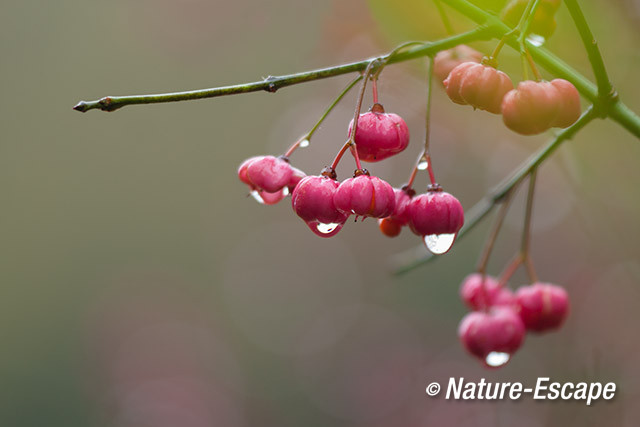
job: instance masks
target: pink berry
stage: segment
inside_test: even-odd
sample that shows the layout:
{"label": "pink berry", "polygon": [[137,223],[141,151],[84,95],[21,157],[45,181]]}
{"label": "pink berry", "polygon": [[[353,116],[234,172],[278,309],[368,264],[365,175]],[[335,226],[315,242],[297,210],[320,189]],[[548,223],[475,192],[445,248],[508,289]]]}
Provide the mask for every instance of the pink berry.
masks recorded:
{"label": "pink berry", "polygon": [[489,307],[507,305],[513,305],[515,301],[513,294],[509,289],[500,287],[498,280],[491,276],[485,275],[484,280],[484,289],[483,291],[482,274],[478,273],[474,273],[467,276],[463,281],[460,288],[460,296],[464,303],[470,308],[474,310],[478,310]]}
{"label": "pink berry", "polygon": [[246,171],[246,176],[251,183],[257,188],[273,194],[288,185],[290,179],[293,173],[292,169],[288,162],[282,159],[271,156],[265,156],[256,159],[248,163]]}
{"label": "pink berry", "polygon": [[559,328],[563,323],[569,312],[569,300],[567,292],[561,287],[551,284],[538,282],[529,286],[525,286],[518,289],[516,293],[516,300],[519,310],[519,314],[527,329],[536,332],[543,332]]}
{"label": "pink berry", "polygon": [[576,122],[581,113],[580,100],[580,96],[575,86],[571,83],[563,79],[555,79],[550,82],[559,93],[560,104],[558,109],[558,113],[552,125],[554,127],[566,128]]}
{"label": "pink berry", "polygon": [[422,236],[449,234],[456,234],[464,224],[464,211],[459,201],[452,195],[446,192],[442,191],[441,186],[434,189],[430,189],[427,193],[418,195],[412,199],[407,208],[410,229],[416,234]]}
{"label": "pink berry", "polygon": [[402,225],[406,225],[409,221],[409,217],[408,206],[411,201],[411,198],[415,195],[415,191],[411,189],[406,190],[394,188],[395,198],[395,207],[391,217],[397,221]]}
{"label": "pink berry", "polygon": [[[407,125],[401,117],[392,113],[385,113],[381,104],[375,104],[370,111],[360,115],[358,121],[358,125],[355,137],[356,147],[360,160],[368,162],[377,162],[401,152],[408,146],[410,136]],[[351,135],[353,124],[353,119],[349,126],[349,135]]]}
{"label": "pink berry", "polygon": [[510,78],[504,73],[490,66],[473,62],[464,62],[453,69],[449,75],[444,81],[446,92],[452,101],[459,104],[468,104],[476,108],[496,114],[501,112],[502,99],[507,92],[513,88],[513,84]]}
{"label": "pink berry", "polygon": [[297,185],[306,175],[304,172],[294,167],[291,167],[292,171],[292,174],[287,185],[289,192],[289,193],[293,193],[293,191]]}
{"label": "pink berry", "polygon": [[509,91],[505,96],[502,103],[502,107],[503,121],[507,127],[515,132],[525,135],[532,135],[541,133],[551,128],[559,112],[560,95],[556,88],[549,82],[539,82],[528,80],[519,83],[516,89]]}
{"label": "pink berry", "polygon": [[442,51],[437,54],[434,59],[434,68],[433,72],[437,79],[437,80],[441,82],[446,79],[450,72],[457,66],[465,62],[474,62],[478,63],[483,59],[483,54],[468,46],[464,45],[459,45],[454,48]]}
{"label": "pink berry", "polygon": [[402,189],[394,188],[395,200],[395,207],[393,213],[388,217],[377,220],[381,232],[389,237],[395,237],[400,234],[401,230],[409,222],[409,217],[407,208],[412,196],[416,193],[411,189]]}
{"label": "pink berry", "polygon": [[249,186],[251,190],[255,190],[255,186],[248,177],[247,172],[248,167],[254,160],[261,159],[265,156],[256,156],[245,160],[238,168],[238,176],[241,181]]}
{"label": "pink berry", "polygon": [[508,362],[512,354],[519,349],[523,342],[525,334],[525,326],[516,312],[511,307],[494,307],[487,312],[475,311],[467,314],[459,324],[458,333],[459,338],[467,351],[474,356],[480,359],[488,367],[500,367]]}
{"label": "pink berry", "polygon": [[313,232],[322,237],[330,237],[336,234],[342,227],[348,216],[336,209],[333,201],[335,192],[339,185],[336,180],[323,176],[307,176],[300,181],[295,188],[292,195],[292,206],[297,215],[306,223]]}
{"label": "pink berry", "polygon": [[372,217],[381,218],[386,217],[392,214],[395,207],[395,194],[393,188],[385,181],[377,177],[365,174],[361,174],[353,178],[349,178],[340,184],[334,195],[334,202],[336,209],[347,215],[352,214],[365,217]]}

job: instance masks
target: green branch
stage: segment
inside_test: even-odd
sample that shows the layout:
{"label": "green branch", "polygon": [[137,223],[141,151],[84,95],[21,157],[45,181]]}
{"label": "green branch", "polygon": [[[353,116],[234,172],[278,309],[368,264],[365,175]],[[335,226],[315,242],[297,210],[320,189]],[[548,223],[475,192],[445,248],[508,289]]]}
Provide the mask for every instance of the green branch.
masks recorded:
{"label": "green branch", "polygon": [[[521,181],[541,164],[566,141],[570,139],[581,129],[597,117],[594,109],[591,105],[574,124],[560,132],[555,138],[519,166],[506,178],[491,190],[467,212],[467,218],[463,227],[458,234],[457,239],[458,241],[472,229],[498,204],[502,203],[511,190],[518,185]],[[413,250],[401,253],[395,257],[395,274],[404,274],[424,264],[437,257],[431,254],[426,254],[424,249],[421,245],[420,250]]]}
{"label": "green branch", "polygon": [[599,97],[604,100],[615,95],[615,92],[607,74],[603,59],[599,50],[595,39],[576,0],[565,0],[565,3],[574,22],[584,45],[586,51],[596,79]]}
{"label": "green branch", "polygon": [[[189,91],[159,94],[124,96],[109,96],[93,101],[82,101],[72,108],[78,111],[83,112],[95,109],[106,111],[113,111],[128,105],[134,105],[163,103],[201,99],[260,91],[275,92],[281,88],[293,85],[356,72],[361,72],[370,64],[371,58],[361,61],[298,73],[280,76],[270,76],[263,80],[249,83],[214,88]],[[492,38],[491,30],[482,26],[473,30],[432,42],[426,42],[417,47],[393,55],[388,59],[388,64],[392,64],[426,56],[432,56],[441,51],[463,44],[479,40],[488,40]]]}

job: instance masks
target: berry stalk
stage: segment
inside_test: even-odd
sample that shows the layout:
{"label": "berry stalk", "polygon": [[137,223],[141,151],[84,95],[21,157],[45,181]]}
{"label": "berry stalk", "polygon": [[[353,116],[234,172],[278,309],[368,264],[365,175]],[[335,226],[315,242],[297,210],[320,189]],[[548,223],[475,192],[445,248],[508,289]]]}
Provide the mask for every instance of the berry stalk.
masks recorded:
{"label": "berry stalk", "polygon": [[534,283],[538,281],[537,278],[530,255],[531,229],[531,225],[535,188],[537,173],[537,167],[531,171],[529,178],[529,183],[526,204],[522,238],[520,255],[527,269],[530,280]]}

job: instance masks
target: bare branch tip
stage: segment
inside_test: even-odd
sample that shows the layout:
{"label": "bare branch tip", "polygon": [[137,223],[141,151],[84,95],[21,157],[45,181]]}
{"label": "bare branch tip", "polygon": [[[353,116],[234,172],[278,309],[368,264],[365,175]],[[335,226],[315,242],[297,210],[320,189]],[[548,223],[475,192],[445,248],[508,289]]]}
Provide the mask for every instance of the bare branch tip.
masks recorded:
{"label": "bare branch tip", "polygon": [[88,105],[85,101],[81,101],[73,107],[73,110],[79,111],[84,113],[84,112],[88,111]]}

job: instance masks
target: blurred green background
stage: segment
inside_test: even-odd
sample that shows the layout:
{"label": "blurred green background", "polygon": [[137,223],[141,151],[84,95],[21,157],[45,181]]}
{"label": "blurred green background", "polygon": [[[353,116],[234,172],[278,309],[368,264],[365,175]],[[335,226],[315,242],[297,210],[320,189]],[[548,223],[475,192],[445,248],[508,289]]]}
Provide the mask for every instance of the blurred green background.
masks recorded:
{"label": "blurred green background", "polygon": [[[276,0],[272,1],[158,0],[93,2],[61,0],[54,2],[5,2],[1,7],[0,281],[0,426],[322,426],[523,425],[638,425],[640,389],[637,373],[640,261],[639,141],[608,120],[591,124],[541,168],[534,215],[533,254],[541,279],[568,287],[573,311],[562,331],[530,337],[508,366],[498,371],[487,371],[463,351],[456,338],[457,323],[466,311],[457,297],[460,280],[472,271],[489,225],[487,221],[438,261],[399,278],[389,275],[394,262],[420,243],[407,231],[393,241],[379,234],[374,220],[348,225],[334,239],[317,239],[291,211],[288,199],[273,207],[258,206],[235,176],[238,164],[248,156],[281,152],[307,130],[349,79],[345,76],[284,89],[275,94],[259,93],[186,103],[129,107],[113,113],[71,111],[75,102],[104,96],[183,90],[242,82],[364,58],[388,50],[404,39],[444,37],[444,29],[431,2]],[[550,136],[521,138],[503,128],[500,117],[452,104],[435,85],[432,151],[437,179],[468,208]],[[560,381],[614,381],[619,387],[614,400],[587,407],[581,402],[454,402],[425,396],[424,386],[453,377],[532,383],[541,375]],[[639,2],[632,0],[606,1],[581,1],[620,96],[635,112],[640,111]],[[369,169],[397,186],[405,181],[424,136],[424,62],[386,68],[380,83],[381,102],[408,121],[413,143],[404,153]],[[334,111],[308,148],[295,153],[293,164],[309,173],[318,173],[344,142],[356,92]],[[564,6],[558,13],[558,29],[547,46],[591,79],[590,67]],[[491,263],[491,271],[497,274],[518,246],[523,213],[521,196],[512,208]],[[518,56],[507,48],[501,56],[502,66],[518,77]],[[456,30],[468,28],[469,22],[450,12]],[[352,166],[347,158],[339,174],[345,178]],[[518,274],[511,285],[524,284],[526,276]],[[494,43],[473,45],[487,53]]]}

